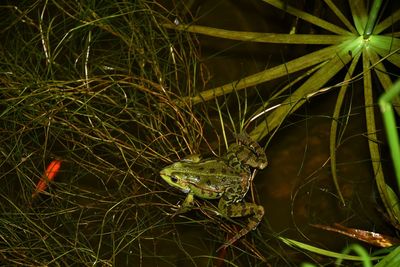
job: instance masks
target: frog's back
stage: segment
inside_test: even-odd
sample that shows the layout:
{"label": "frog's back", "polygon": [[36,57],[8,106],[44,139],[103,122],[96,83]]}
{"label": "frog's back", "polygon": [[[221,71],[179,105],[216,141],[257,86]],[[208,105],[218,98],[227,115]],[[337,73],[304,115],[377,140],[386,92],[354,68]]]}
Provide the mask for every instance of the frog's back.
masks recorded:
{"label": "frog's back", "polygon": [[240,183],[241,178],[241,174],[238,170],[231,167],[222,159],[217,159],[213,160],[207,160],[194,164],[188,168],[187,167],[186,174],[188,179],[194,182],[191,187],[191,191],[197,196],[203,198],[211,199],[215,199],[220,198],[227,188],[229,188],[233,185]]}

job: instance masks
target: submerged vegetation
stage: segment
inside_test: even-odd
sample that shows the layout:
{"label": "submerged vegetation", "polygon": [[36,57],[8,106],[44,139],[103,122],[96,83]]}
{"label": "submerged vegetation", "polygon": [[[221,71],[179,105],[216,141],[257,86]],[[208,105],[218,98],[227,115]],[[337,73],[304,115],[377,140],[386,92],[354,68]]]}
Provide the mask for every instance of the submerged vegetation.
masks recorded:
{"label": "submerged vegetation", "polygon": [[[101,1],[74,2],[49,0],[2,5],[0,83],[0,129],[1,133],[0,156],[1,179],[0,196],[0,263],[6,265],[39,266],[49,265],[154,266],[173,266],[178,264],[205,265],[262,265],[266,262],[295,265],[304,259],[332,263],[335,259],[367,262],[384,258],[377,266],[396,261],[400,249],[393,247],[370,255],[356,244],[340,254],[308,244],[313,241],[300,242],[270,231],[267,216],[254,232],[241,240],[239,245],[214,253],[224,240],[238,229],[237,221],[215,216],[215,206],[210,202],[193,214],[171,217],[171,209],[183,196],[163,183],[159,176],[160,168],[189,154],[202,153],[220,155],[233,139],[231,134],[246,131],[256,140],[274,136],[290,115],[318,95],[338,91],[330,132],[330,163],[338,200],[346,205],[337,174],[336,153],[352,112],[352,104],[346,104],[346,95],[351,95],[357,82],[362,81],[366,132],[374,176],[385,213],[395,229],[400,223],[400,210],[398,204],[398,188],[394,188],[382,164],[376,102],[377,97],[398,78],[400,41],[397,30],[400,11],[377,0],[369,7],[366,1],[345,1],[339,5],[327,0],[323,4],[336,17],[332,22],[290,5],[290,1],[268,0],[261,1],[293,19],[299,19],[315,27],[318,33],[262,33],[230,31],[190,24],[197,19],[191,15],[190,7],[176,7],[143,0],[127,2]],[[289,45],[318,45],[317,49],[281,64],[215,88],[209,89],[209,73],[200,59],[198,34],[247,42],[262,42]],[[264,92],[260,84],[283,77],[288,80],[277,89]],[[56,175],[43,175],[54,170],[48,166],[54,162],[62,163]],[[398,99],[393,97],[394,110],[399,113]],[[357,251],[362,256],[346,255],[349,250]],[[290,251],[300,250],[301,259]],[[329,260],[317,258],[312,255],[325,255]]]}

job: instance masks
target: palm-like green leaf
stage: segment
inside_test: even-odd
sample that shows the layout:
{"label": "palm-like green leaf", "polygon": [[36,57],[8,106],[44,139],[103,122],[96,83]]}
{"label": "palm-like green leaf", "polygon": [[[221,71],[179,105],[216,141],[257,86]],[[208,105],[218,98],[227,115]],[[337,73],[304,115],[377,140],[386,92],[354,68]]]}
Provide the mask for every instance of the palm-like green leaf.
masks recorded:
{"label": "palm-like green leaf", "polygon": [[[344,83],[339,92],[336,103],[332,119],[333,118],[331,126],[330,137],[330,147],[331,163],[331,167],[332,175],[334,183],[339,195],[339,197],[343,204],[345,204],[345,201],[341,193],[336,170],[336,158],[337,136],[337,127],[341,109],[345,95],[349,85],[349,83]],[[350,80],[350,78],[353,74],[355,68],[359,60],[361,54],[359,53],[353,59],[345,78],[345,80]]]}

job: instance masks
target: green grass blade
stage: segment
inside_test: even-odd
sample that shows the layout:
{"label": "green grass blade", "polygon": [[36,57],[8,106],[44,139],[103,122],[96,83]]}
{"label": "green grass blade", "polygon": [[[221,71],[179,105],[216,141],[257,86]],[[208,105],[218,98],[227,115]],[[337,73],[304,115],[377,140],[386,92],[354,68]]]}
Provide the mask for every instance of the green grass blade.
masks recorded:
{"label": "green grass blade", "polygon": [[[348,255],[346,254],[334,252],[327,250],[323,249],[310,245],[297,241],[287,238],[282,237],[278,237],[280,240],[286,244],[291,247],[299,248],[303,250],[305,250],[321,255],[334,258],[348,260],[357,261],[361,261],[363,258],[359,256]],[[371,260],[376,260],[382,258],[380,257],[370,257]]]}
{"label": "green grass blade", "polygon": [[400,20],[400,9],[398,9],[398,10],[394,12],[387,18],[381,22],[377,25],[376,26],[373,32],[373,34],[379,34],[385,30],[390,27],[395,23]]}
{"label": "green grass blade", "polygon": [[[361,258],[361,260],[363,264],[363,267],[372,267],[372,265],[371,258],[366,250],[361,245],[357,244],[350,244],[344,249],[342,253],[344,255],[348,255],[353,249]],[[337,266],[341,266],[344,259],[343,257],[337,259],[336,264]]]}
{"label": "green grass blade", "polygon": [[[381,84],[385,91],[387,91],[391,88],[392,84],[392,83],[391,79],[386,70],[385,66],[381,63],[379,58],[377,54],[372,50],[370,50],[369,53],[371,63],[376,66],[374,66],[374,70]],[[398,96],[396,96],[392,99],[393,105],[398,115],[400,115],[400,100]]]}
{"label": "green grass blade", "polygon": [[359,34],[359,35],[363,35],[365,27],[367,22],[368,16],[368,12],[365,6],[364,0],[351,0],[353,1],[348,1],[351,11],[354,23]]}
{"label": "green grass blade", "polygon": [[400,55],[396,54],[393,54],[397,51],[396,50],[390,53],[390,56],[388,56],[388,51],[385,49],[377,48],[373,50],[378,53],[381,58],[385,58],[387,60],[391,63],[399,68],[400,68]]}
{"label": "green grass blade", "polygon": [[[400,91],[400,79],[386,92],[380,97],[379,102],[380,109],[384,120],[388,141],[390,148],[392,160],[394,167],[398,185],[398,188],[400,188],[400,147],[397,127],[392,105],[391,101],[392,101],[399,95]],[[395,197],[397,196],[393,193]]]}
{"label": "green grass blade", "polygon": [[400,214],[393,208],[398,205],[393,198],[388,191],[387,186],[385,182],[379,151],[378,143],[378,139],[376,133],[376,127],[374,111],[373,92],[371,77],[370,64],[368,56],[368,50],[364,47],[363,58],[364,82],[365,112],[367,129],[368,142],[372,164],[379,193],[383,202],[390,219],[391,220],[398,223],[398,218],[400,218]]}
{"label": "green grass blade", "polygon": [[400,39],[398,38],[394,38],[390,36],[376,36],[374,35],[369,38],[369,45],[373,51],[377,52],[380,56],[386,59],[393,64],[399,68],[400,68],[400,55],[397,53],[400,48]]}
{"label": "green grass blade", "polygon": [[400,266],[400,246],[397,247],[375,265],[375,267],[396,267]]}
{"label": "green grass blade", "polygon": [[262,0],[265,2],[288,13],[293,15],[312,24],[327,30],[334,33],[341,35],[351,35],[351,32],[348,31],[334,24],[328,22],[308,13],[290,6],[285,3],[287,1],[273,0]]}
{"label": "green grass blade", "polygon": [[368,37],[371,35],[376,24],[376,21],[378,17],[378,14],[381,10],[382,0],[374,0],[373,4],[370,11],[366,25],[364,32],[364,37]]}
{"label": "green grass blade", "polygon": [[[349,85],[349,83],[345,83],[341,88],[337,97],[336,103],[332,119],[330,134],[330,141],[331,171],[333,180],[340,199],[345,206],[345,202],[339,186],[336,167],[336,156],[337,134],[337,129],[340,112],[345,95]],[[350,80],[357,64],[359,60],[361,54],[357,54],[354,58],[351,64],[345,77],[345,80]]]}
{"label": "green grass blade", "polygon": [[325,64],[328,62],[323,62],[319,64],[314,66],[308,70],[304,73],[294,79],[279,90],[275,93],[261,106],[250,116],[248,121],[245,122],[245,126],[246,125],[253,121],[267,112],[270,107],[272,101],[274,101],[277,99],[292,88],[295,88],[297,83],[299,83],[304,80],[315,72],[319,69]]}
{"label": "green grass blade", "polygon": [[332,11],[342,22],[353,34],[357,34],[357,31],[352,24],[335,4],[330,0],[324,0],[324,1]]}
{"label": "green grass blade", "polygon": [[309,97],[320,89],[349,62],[352,58],[347,51],[352,51],[352,55],[358,54],[360,49],[359,42],[361,37],[359,37],[357,41],[350,42],[336,48],[339,50],[336,52],[334,57],[319,70],[315,73],[300,87],[285,100],[283,102],[279,107],[270,113],[266,120],[262,122],[251,132],[250,136],[255,140],[260,140],[271,131],[281,124],[284,118],[285,118],[300,107]]}
{"label": "green grass blade", "polygon": [[400,225],[400,204],[399,199],[396,194],[394,190],[388,185],[386,183],[386,189],[388,198],[388,202],[389,202],[391,206],[390,207],[392,213],[394,217],[394,222],[393,220],[394,225]]}
{"label": "green grass blade", "polygon": [[222,95],[230,93],[236,90],[240,90],[252,86],[268,81],[273,80],[312,66],[334,57],[337,52],[343,46],[338,46],[334,45],[306,55],[288,62],[241,79],[215,88],[204,91],[193,97],[189,97],[183,98],[183,101],[190,101],[194,104],[209,100]]}
{"label": "green grass blade", "polygon": [[323,35],[301,34],[290,34],[268,33],[257,32],[235,31],[215,28],[203,26],[191,25],[193,26],[187,25],[164,24],[165,28],[180,30],[214,37],[242,41],[246,41],[268,43],[296,44],[334,44],[341,43],[355,37],[347,35]]}
{"label": "green grass blade", "polygon": [[374,35],[369,38],[369,45],[374,49],[380,48],[381,49],[386,50],[387,54],[388,54],[399,48],[400,48],[400,39],[398,38],[394,38],[391,36],[390,36]]}

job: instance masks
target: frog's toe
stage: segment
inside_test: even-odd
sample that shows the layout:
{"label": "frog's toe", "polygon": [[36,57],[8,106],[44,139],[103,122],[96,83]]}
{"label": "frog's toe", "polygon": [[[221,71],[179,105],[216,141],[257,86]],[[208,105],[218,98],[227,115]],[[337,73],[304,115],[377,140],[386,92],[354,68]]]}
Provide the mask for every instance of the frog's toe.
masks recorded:
{"label": "frog's toe", "polygon": [[175,216],[175,215],[177,208],[170,208],[170,211],[164,211],[164,214],[168,216],[172,216],[171,217]]}
{"label": "frog's toe", "polygon": [[172,207],[171,209],[171,213],[168,214],[172,217],[174,217],[182,213],[183,213],[181,207],[179,206],[175,206],[177,207]]}

